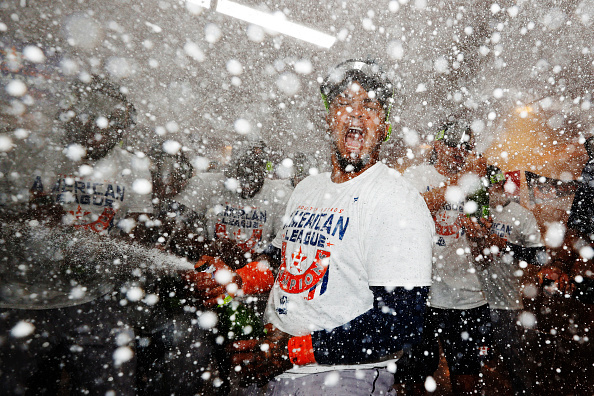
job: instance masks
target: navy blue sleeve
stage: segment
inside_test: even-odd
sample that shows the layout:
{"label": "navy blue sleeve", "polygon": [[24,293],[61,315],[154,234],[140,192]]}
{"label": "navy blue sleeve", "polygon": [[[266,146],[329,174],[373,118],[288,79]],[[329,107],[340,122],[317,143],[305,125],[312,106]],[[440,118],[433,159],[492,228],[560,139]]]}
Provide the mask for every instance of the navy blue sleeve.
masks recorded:
{"label": "navy blue sleeve", "polygon": [[546,254],[545,247],[524,247],[513,243],[507,242],[506,246],[506,250],[511,253],[515,259],[525,261],[530,264],[538,266],[543,266],[546,262]]}
{"label": "navy blue sleeve", "polygon": [[416,287],[409,290],[401,286],[389,291],[384,287],[371,287],[374,297],[374,304],[373,308],[342,326],[335,328],[330,331],[316,331],[311,334],[315,360],[318,364],[356,364],[377,361],[386,356],[391,355],[409,345],[420,342],[423,325],[423,321],[429,287]]}

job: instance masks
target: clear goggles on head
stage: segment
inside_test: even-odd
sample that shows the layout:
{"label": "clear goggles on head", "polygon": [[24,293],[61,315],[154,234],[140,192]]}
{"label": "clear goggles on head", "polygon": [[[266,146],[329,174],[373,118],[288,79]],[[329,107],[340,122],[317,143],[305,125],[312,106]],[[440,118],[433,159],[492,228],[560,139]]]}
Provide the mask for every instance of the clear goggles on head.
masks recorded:
{"label": "clear goggles on head", "polygon": [[330,103],[354,81],[356,81],[368,92],[373,91],[377,99],[387,111],[388,114],[393,100],[393,85],[388,79],[386,75],[374,61],[349,60],[338,65],[332,69],[322,83],[320,88],[322,96],[326,109],[329,109]]}
{"label": "clear goggles on head", "polygon": [[467,151],[472,151],[471,137],[466,128],[461,128],[457,126],[449,126],[439,131],[435,136],[435,141],[441,141],[449,147],[454,148],[461,148]]}
{"label": "clear goggles on head", "polygon": [[497,184],[501,182],[506,180],[505,175],[502,173],[497,173],[490,176],[489,179],[491,185]]}

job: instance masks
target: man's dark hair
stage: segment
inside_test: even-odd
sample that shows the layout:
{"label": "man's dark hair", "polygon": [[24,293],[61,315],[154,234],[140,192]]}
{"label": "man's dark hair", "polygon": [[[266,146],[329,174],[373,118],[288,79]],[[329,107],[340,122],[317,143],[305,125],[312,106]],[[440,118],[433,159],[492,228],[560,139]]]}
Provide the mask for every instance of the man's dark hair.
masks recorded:
{"label": "man's dark hair", "polygon": [[328,109],[333,100],[354,82],[358,82],[367,92],[373,91],[377,100],[378,100],[388,115],[393,101],[394,87],[387,75],[374,60],[368,60],[350,59],[335,66],[321,84],[320,91],[326,107]]}
{"label": "man's dark hair", "polygon": [[90,93],[99,93],[120,101],[125,111],[113,115],[114,119],[110,119],[111,122],[115,122],[116,126],[121,129],[124,129],[136,124],[136,110],[133,104],[129,102],[126,96],[121,92],[120,87],[101,76],[97,75],[93,75],[90,81],[87,82],[79,80],[75,81],[72,86],[72,91],[77,101],[80,100]]}
{"label": "man's dark hair", "polygon": [[470,124],[463,120],[456,120],[452,121],[449,121],[443,124],[435,135],[434,138],[435,141],[441,141],[448,146],[454,148],[456,147],[465,149],[467,151],[471,151],[474,147],[474,135],[470,126]]}

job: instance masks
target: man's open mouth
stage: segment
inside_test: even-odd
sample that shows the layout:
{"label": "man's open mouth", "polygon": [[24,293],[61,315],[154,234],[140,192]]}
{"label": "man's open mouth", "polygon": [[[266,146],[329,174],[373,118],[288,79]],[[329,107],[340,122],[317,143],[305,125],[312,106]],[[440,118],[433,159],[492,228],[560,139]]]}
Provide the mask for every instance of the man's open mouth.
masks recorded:
{"label": "man's open mouth", "polygon": [[360,151],[363,145],[364,141],[363,132],[361,128],[355,127],[349,127],[349,128],[345,136],[345,144],[347,148],[352,151]]}

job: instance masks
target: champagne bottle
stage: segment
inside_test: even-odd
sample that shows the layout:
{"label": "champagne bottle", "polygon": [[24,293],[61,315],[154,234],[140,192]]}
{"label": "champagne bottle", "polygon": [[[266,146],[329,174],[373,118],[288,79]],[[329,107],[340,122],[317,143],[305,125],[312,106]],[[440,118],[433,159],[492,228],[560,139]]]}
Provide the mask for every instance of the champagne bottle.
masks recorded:
{"label": "champagne bottle", "polygon": [[473,217],[478,220],[482,218],[488,218],[490,215],[489,201],[489,197],[486,185],[487,185],[487,181],[481,178],[479,188],[467,197],[465,207],[465,212],[468,217],[473,218]]}
{"label": "champagne bottle", "polygon": [[222,304],[217,307],[217,312],[219,316],[219,324],[218,328],[220,333],[229,341],[236,340],[243,340],[253,338],[258,338],[264,336],[264,328],[262,320],[257,316],[256,312],[249,308],[244,304],[228,296],[227,296]]}
{"label": "champagne bottle", "polygon": [[[227,294],[222,302],[217,306],[216,311],[218,318],[218,333],[224,337],[226,341],[239,340],[262,337],[264,334],[264,326],[262,321],[254,310],[248,307],[237,299]],[[211,273],[214,279],[214,273],[216,269],[212,264],[206,268],[202,267],[197,270],[204,272]]]}

